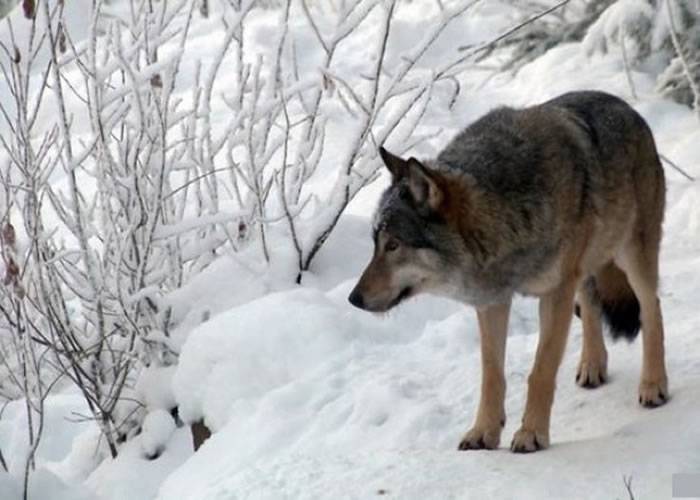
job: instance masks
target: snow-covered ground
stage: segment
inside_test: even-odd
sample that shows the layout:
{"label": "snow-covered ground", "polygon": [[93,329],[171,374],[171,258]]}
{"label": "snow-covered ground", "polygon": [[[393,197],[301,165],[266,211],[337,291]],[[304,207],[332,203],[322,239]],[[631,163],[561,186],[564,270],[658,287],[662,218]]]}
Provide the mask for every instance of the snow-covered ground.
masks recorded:
{"label": "snow-covered ground", "polygon": [[[662,257],[661,299],[665,322],[671,401],[653,411],[637,405],[637,386],[641,363],[641,342],[609,344],[609,383],[595,390],[583,390],[573,383],[581,345],[581,325],[575,320],[559,377],[552,419],[550,450],[527,455],[515,455],[506,449],[523,411],[526,380],[537,343],[536,301],[517,298],[512,313],[507,353],[507,421],[500,450],[459,452],[455,448],[474,417],[479,394],[480,361],[475,313],[461,304],[429,297],[417,297],[381,318],[352,308],[345,299],[371,253],[370,218],[385,177],[356,197],[300,287],[288,286],[284,266],[259,276],[224,257],[171,299],[181,317],[178,341],[182,344],[178,369],[148,373],[140,393],[150,408],[142,433],[124,445],[117,460],[110,460],[94,426],[80,417],[88,413],[80,396],[71,392],[51,396],[30,497],[58,499],[143,500],[286,498],[629,498],[624,478],[632,478],[631,488],[636,499],[670,498],[672,473],[700,472],[700,319],[695,308],[700,294],[700,186],[667,168],[668,198]],[[479,87],[489,73],[465,74],[463,94],[453,110],[432,113],[427,120],[445,130],[424,151],[437,150],[459,129],[497,104],[528,105],[573,89],[601,89],[632,99],[619,52],[589,56],[580,43],[555,48],[513,76],[500,74]],[[699,178],[700,123],[689,109],[657,97],[650,73],[631,72],[639,99],[630,103],[649,121],[662,153]],[[0,500],[20,499],[18,458],[26,447],[22,403],[14,402],[0,413],[0,446],[10,466],[10,474],[0,472]],[[470,29],[448,31],[448,41],[457,44],[488,38],[508,23],[485,8],[465,25]],[[187,426],[177,428],[165,410],[174,399],[179,405],[180,417],[187,422],[203,419],[214,434],[195,455]],[[412,33],[420,30],[420,15],[405,15],[398,36],[410,47]],[[201,50],[206,53],[206,31],[195,29]]]}

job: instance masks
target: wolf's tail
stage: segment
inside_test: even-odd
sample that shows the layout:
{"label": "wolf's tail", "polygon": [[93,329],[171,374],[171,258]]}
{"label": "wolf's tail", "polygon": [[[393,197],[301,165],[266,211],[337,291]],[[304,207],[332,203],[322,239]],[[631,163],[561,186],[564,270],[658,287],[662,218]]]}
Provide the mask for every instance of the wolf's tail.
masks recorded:
{"label": "wolf's tail", "polygon": [[625,338],[630,342],[635,339],[639,332],[640,326],[640,305],[623,271],[613,263],[609,263],[585,283],[584,292],[588,294],[589,300],[600,307],[603,319],[608,326],[613,339]]}

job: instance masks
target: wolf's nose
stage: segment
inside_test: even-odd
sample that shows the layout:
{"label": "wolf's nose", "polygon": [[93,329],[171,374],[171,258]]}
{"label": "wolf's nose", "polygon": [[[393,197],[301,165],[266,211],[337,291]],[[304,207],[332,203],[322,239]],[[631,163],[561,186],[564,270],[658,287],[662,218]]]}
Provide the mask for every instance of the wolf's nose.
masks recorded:
{"label": "wolf's nose", "polygon": [[365,307],[363,296],[357,290],[353,290],[348,299],[351,304],[361,309],[364,309],[364,305]]}

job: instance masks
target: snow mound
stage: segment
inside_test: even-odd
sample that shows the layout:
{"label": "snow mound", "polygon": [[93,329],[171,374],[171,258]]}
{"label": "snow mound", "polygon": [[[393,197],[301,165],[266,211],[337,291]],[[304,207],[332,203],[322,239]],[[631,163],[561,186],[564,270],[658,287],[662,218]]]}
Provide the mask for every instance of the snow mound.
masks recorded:
{"label": "snow mound", "polygon": [[160,409],[150,412],[145,418],[142,427],[141,439],[140,440],[142,449],[145,457],[150,459],[157,458],[163,451],[176,428],[175,422],[171,415],[165,410]]}
{"label": "snow mound", "polygon": [[138,381],[136,385],[136,393],[139,400],[149,409],[156,409],[169,410],[177,406],[171,385],[173,376],[175,371],[175,365],[172,366],[152,366],[145,369],[140,373]]}
{"label": "snow mound", "polygon": [[[155,442],[153,433],[173,429],[164,422],[164,416],[159,411],[153,420],[162,422],[151,422],[152,429],[145,432],[128,441],[121,447],[117,459],[105,459],[83,484],[91,493],[90,498],[104,500],[145,500],[154,498],[165,477],[180,466],[192,452],[191,436],[188,428],[175,429],[169,437],[165,439],[165,433],[159,436],[161,440],[167,440],[167,445],[157,457],[152,456],[148,457],[144,456],[144,437],[150,435],[151,443]],[[49,496],[38,499],[53,498]],[[179,498],[176,494],[173,499]]]}
{"label": "snow mound", "polygon": [[[33,499],[68,500],[91,500],[92,497],[84,491],[81,487],[64,483],[60,478],[50,471],[44,468],[38,468],[30,475],[28,491],[28,498]],[[23,498],[22,491],[22,480],[0,470],[0,497],[3,500],[20,500]]]}
{"label": "snow mound", "polygon": [[333,303],[318,290],[299,290],[288,293],[277,293],[249,303],[213,318],[192,332],[183,347],[173,382],[181,418],[188,423],[203,418],[212,430],[218,430],[227,422],[233,404],[245,405],[314,369],[333,353],[343,348],[358,335],[371,335],[348,310]]}

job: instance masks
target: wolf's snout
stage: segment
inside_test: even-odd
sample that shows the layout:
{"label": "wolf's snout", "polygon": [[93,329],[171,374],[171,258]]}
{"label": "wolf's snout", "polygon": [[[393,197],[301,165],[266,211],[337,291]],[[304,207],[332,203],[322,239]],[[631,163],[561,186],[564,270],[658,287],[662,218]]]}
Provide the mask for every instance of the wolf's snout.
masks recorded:
{"label": "wolf's snout", "polygon": [[365,304],[364,299],[361,293],[356,289],[351,292],[351,293],[348,298],[349,302],[356,307],[360,308],[361,309],[365,309]]}

